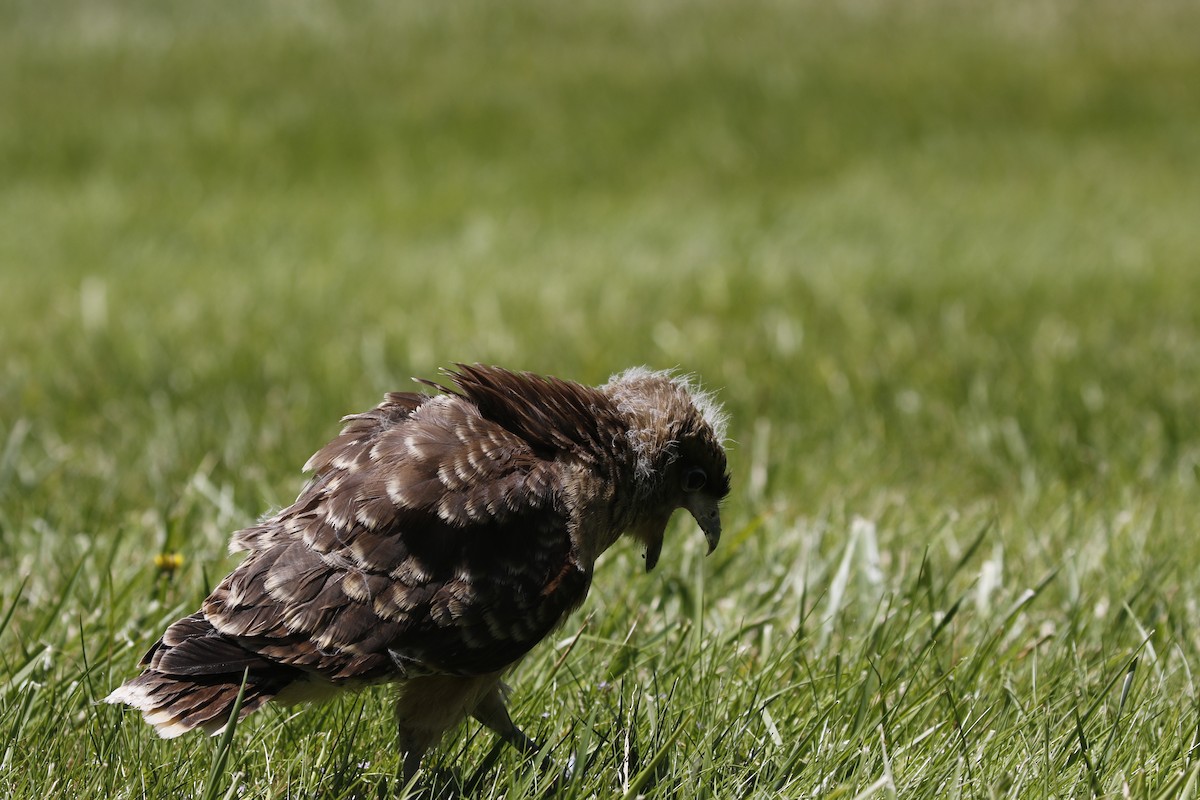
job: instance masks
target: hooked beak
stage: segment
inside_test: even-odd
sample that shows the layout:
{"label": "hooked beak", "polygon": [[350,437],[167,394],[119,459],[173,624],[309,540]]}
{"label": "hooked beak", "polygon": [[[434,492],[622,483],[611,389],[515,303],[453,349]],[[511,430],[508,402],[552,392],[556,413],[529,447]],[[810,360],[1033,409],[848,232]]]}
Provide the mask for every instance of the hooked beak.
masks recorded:
{"label": "hooked beak", "polygon": [[[721,524],[718,501],[710,497],[706,497],[697,493],[689,496],[683,505],[699,524],[706,538],[709,555],[715,550],[721,535]],[[670,519],[670,513],[662,517],[653,519],[634,531],[634,535],[646,544],[645,559],[647,572],[652,571],[656,566],[661,554],[665,529]]]}
{"label": "hooked beak", "polygon": [[721,535],[721,521],[719,511],[719,501],[711,497],[698,493],[693,493],[686,498],[685,506],[702,529],[708,544],[708,554],[712,553],[718,545]]}

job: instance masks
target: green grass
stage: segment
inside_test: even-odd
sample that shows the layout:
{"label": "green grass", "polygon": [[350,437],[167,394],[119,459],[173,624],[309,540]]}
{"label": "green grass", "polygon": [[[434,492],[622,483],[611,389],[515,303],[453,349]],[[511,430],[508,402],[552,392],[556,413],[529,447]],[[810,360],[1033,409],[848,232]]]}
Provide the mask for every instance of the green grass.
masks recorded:
{"label": "green grass", "polygon": [[[707,560],[698,530],[678,519],[657,572],[646,576],[632,544],[604,557],[587,605],[514,673],[514,715],[556,763],[577,766],[555,797],[1195,797],[1200,776],[1200,535],[1200,48],[1200,7],[1186,2],[865,2],[400,4],[79,2],[0,1],[0,766],[0,797],[373,797],[396,767],[390,705],[383,687],[315,709],[262,711],[240,725],[228,748],[199,736],[163,743],[134,715],[100,703],[172,618],[192,610],[227,567],[227,535],[296,495],[302,462],[337,430],[337,419],[455,360],[492,362],[596,383],[632,363],[683,367],[720,390],[731,414],[733,489],[722,547]],[[472,797],[520,797],[545,791],[548,780],[470,724],[427,760],[434,781],[455,775]],[[166,576],[153,566],[156,553],[182,552],[184,567]]]}

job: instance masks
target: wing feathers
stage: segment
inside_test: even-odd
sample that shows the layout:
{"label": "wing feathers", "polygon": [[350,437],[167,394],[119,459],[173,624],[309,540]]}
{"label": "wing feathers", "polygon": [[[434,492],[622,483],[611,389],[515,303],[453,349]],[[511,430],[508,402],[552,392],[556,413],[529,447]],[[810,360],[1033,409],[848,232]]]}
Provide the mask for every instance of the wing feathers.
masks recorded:
{"label": "wing feathers", "polygon": [[341,433],[306,462],[314,476],[293,505],[234,536],[232,548],[249,550],[249,556],[206,598],[201,611],[172,625],[147,656],[147,671],[109,697],[138,707],[163,735],[175,735],[193,726],[215,731],[224,721],[244,671],[250,669],[245,714],[295,681],[315,679],[336,683],[429,673],[472,675],[502,670],[523,655],[583,599],[590,581],[590,566],[580,565],[569,531],[571,497],[562,452],[570,451],[574,463],[605,434],[592,421],[604,399],[597,391],[558,381],[478,367],[463,367],[451,376],[458,392],[442,395],[390,394],[378,408],[345,418]]}
{"label": "wing feathers", "polygon": [[391,427],[404,420],[429,399],[428,395],[416,393],[394,393],[387,393],[384,403],[365,413],[343,417],[345,425],[340,435],[312,456],[304,466],[304,470],[319,473],[330,467],[335,460],[347,465],[360,455],[362,441],[368,440],[380,431]]}

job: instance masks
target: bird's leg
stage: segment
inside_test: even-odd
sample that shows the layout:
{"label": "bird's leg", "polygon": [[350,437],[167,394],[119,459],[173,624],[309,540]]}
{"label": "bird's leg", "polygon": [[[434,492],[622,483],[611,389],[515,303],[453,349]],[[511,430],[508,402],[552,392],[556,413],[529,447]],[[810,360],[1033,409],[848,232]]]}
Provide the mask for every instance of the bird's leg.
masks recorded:
{"label": "bird's leg", "polygon": [[398,736],[400,751],[402,755],[400,777],[403,785],[409,784],[419,769],[423,757],[429,746],[428,741],[411,728],[407,728],[401,720],[398,724]]}
{"label": "bird's leg", "polygon": [[508,688],[498,682],[494,689],[484,696],[472,713],[473,717],[485,726],[496,733],[505,741],[521,752],[527,755],[536,754],[540,749],[537,743],[520,730],[512,720],[506,707],[504,696]]}
{"label": "bird's leg", "polygon": [[[505,697],[509,688],[499,682],[494,689],[485,696],[472,713],[474,718],[499,735],[501,739],[511,745],[526,756],[536,756],[541,750],[540,745],[520,730],[512,720],[505,705]],[[574,757],[572,756],[565,769],[558,768],[552,758],[548,757],[538,760],[535,766],[543,777],[549,776],[549,787],[564,785],[570,781],[574,772]]]}

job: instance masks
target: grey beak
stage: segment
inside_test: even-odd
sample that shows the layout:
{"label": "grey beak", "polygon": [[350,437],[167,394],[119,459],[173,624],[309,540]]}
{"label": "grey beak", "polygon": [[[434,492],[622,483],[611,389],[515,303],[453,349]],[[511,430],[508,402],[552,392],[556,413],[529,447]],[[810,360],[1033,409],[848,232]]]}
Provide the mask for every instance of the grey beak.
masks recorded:
{"label": "grey beak", "polygon": [[685,507],[694,518],[701,528],[707,541],[709,555],[713,552],[718,545],[721,535],[721,523],[718,501],[699,492],[688,496],[685,502]]}

